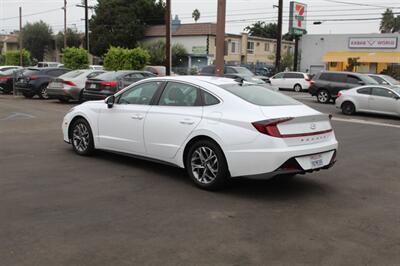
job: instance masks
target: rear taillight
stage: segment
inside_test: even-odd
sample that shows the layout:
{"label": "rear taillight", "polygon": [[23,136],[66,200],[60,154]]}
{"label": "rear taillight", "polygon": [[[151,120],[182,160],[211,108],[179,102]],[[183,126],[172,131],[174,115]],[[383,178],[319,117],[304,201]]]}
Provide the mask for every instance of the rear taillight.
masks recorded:
{"label": "rear taillight", "polygon": [[339,97],[343,95],[341,91],[339,91],[337,95],[337,97]]}
{"label": "rear taillight", "polygon": [[282,136],[277,126],[278,124],[286,122],[291,120],[294,118],[288,117],[286,118],[282,118],[265,120],[261,121],[253,122],[252,125],[261,133],[266,134],[273,137],[281,138]]}
{"label": "rear taillight", "polygon": [[74,82],[66,80],[64,80],[63,83],[69,86],[76,86],[76,84]]}
{"label": "rear taillight", "polygon": [[10,77],[0,77],[0,80],[5,81],[9,80],[12,78]]}
{"label": "rear taillight", "polygon": [[29,80],[37,80],[38,78],[38,76],[31,76],[30,75]]}
{"label": "rear taillight", "polygon": [[118,82],[112,81],[103,81],[99,83],[101,84],[100,85],[104,86],[105,87],[116,87],[118,84]]}

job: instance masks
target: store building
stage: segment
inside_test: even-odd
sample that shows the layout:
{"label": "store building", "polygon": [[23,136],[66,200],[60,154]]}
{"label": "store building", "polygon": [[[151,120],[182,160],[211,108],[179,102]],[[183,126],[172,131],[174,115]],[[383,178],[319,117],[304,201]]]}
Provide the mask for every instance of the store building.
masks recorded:
{"label": "store building", "polygon": [[354,68],[354,71],[361,73],[380,73],[391,66],[400,64],[400,49],[399,45],[400,33],[392,34],[339,34],[317,35],[309,34],[302,36],[299,44],[300,58],[300,70],[306,72],[315,73],[322,70],[343,71],[347,69],[349,59],[355,60],[359,65]]}

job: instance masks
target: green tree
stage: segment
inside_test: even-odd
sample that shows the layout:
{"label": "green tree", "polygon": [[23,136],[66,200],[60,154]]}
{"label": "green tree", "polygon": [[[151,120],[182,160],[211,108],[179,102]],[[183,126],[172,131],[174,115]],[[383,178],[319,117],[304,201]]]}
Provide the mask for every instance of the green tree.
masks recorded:
{"label": "green tree", "polygon": [[71,47],[63,49],[63,61],[64,65],[66,68],[75,69],[84,69],[88,68],[89,64],[89,59],[87,51],[82,48]]}
{"label": "green tree", "polygon": [[144,49],[139,47],[134,49],[130,49],[118,47],[110,47],[104,58],[104,66],[106,70],[111,70],[115,71],[120,70],[137,70],[142,69],[149,62],[150,58],[148,51]]}
{"label": "green tree", "polygon": [[[165,52],[166,47],[165,46],[165,42],[162,40],[158,40],[158,41],[142,43],[141,46],[149,52],[150,58],[149,63],[152,65],[164,65],[166,57]],[[187,51],[184,46],[178,43],[173,45],[172,46],[171,50],[172,56],[172,62],[173,66],[178,66],[182,65],[182,62],[186,61],[187,57]]]}
{"label": "green tree", "polygon": [[265,22],[259,21],[247,27],[243,30],[247,31],[250,36],[254,36],[267,38],[276,39],[277,37],[277,33],[278,27],[276,23],[270,23],[266,24]]}
{"label": "green tree", "polygon": [[386,9],[386,11],[382,14],[382,18],[380,24],[380,29],[381,33],[391,33],[394,27],[395,21],[395,17],[392,10],[390,9]]}
{"label": "green tree", "polygon": [[129,48],[134,48],[141,39],[143,39],[145,30],[148,25],[153,25],[164,24],[165,5],[162,0],[98,0],[95,10],[95,14],[90,21],[91,36],[90,34],[91,51],[94,55],[101,56],[112,46],[117,46]]}
{"label": "green tree", "polygon": [[45,52],[50,49],[53,40],[52,37],[52,30],[50,26],[44,22],[40,21],[35,23],[27,23],[22,29],[23,46],[31,53],[32,57],[38,60],[38,61],[42,61],[44,56]]}
{"label": "green tree", "polygon": [[[5,53],[4,58],[4,64],[7,65],[20,65],[20,54],[19,50],[15,50],[13,51],[9,51]],[[24,66],[30,66],[32,62],[31,61],[31,55],[28,50],[23,49],[22,52],[23,67]]]}
{"label": "green tree", "polygon": [[199,10],[197,9],[195,9],[192,14],[192,17],[196,23],[198,23],[196,22],[200,19],[200,15],[201,15]]}
{"label": "green tree", "polygon": [[[80,47],[80,46],[82,42],[82,37],[80,33],[73,29],[69,28],[67,28],[67,46],[70,47]],[[56,36],[56,46],[61,52],[64,47],[64,32],[62,32],[60,31]]]}
{"label": "green tree", "polygon": [[348,58],[347,66],[345,70],[351,72],[355,71],[357,66],[361,65],[360,64],[358,61],[359,58],[358,57],[356,58]]}

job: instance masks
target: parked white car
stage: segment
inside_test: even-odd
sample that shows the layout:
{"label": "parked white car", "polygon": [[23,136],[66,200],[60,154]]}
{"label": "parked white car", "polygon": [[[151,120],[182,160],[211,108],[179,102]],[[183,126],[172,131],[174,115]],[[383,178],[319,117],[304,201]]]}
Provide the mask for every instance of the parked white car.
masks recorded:
{"label": "parked white car", "polygon": [[384,85],[396,86],[400,86],[400,81],[397,80],[390,76],[381,74],[368,74],[368,76],[369,76],[379,83],[379,84]]}
{"label": "parked white car", "polygon": [[336,107],[342,110],[343,113],[347,115],[352,115],[358,112],[376,113],[381,114],[400,116],[400,87],[395,86],[373,85],[368,85],[338,92],[338,97],[336,100]]}
{"label": "parked white car", "polygon": [[54,79],[50,82],[47,88],[47,96],[52,99],[57,99],[63,102],[68,102],[69,100],[82,101],[82,93],[86,83],[87,79],[95,77],[106,72],[101,70],[77,70],[69,72]]}
{"label": "parked white car", "polygon": [[249,176],[255,178],[264,178],[282,174],[292,175],[330,168],[334,163],[338,146],[329,117],[285,95],[257,85],[241,85],[232,79],[202,76],[180,76],[151,78],[135,83],[105,100],[87,102],[73,108],[65,116],[62,125],[64,141],[71,143],[75,152],[80,155],[87,155],[98,149],[116,152],[163,162],[186,169],[193,182],[201,188],[212,189],[220,187],[231,177]]}
{"label": "parked white car", "polygon": [[281,89],[289,89],[293,90],[297,92],[301,92],[302,90],[306,90],[310,87],[311,83],[311,79],[309,77],[306,73],[298,72],[280,72],[270,78],[269,81],[273,86],[278,88]]}
{"label": "parked white car", "polygon": [[104,70],[104,67],[101,65],[89,65],[89,69],[96,70]]}
{"label": "parked white car", "polygon": [[14,69],[15,70],[23,69],[22,67],[18,66],[0,66],[0,73],[5,71]]}

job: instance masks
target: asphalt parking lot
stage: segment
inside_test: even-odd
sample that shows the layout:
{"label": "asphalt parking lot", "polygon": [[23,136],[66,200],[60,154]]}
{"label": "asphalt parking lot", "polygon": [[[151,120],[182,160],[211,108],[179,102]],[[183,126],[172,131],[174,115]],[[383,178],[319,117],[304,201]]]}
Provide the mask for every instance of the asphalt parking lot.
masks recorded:
{"label": "asphalt parking lot", "polygon": [[73,105],[42,100],[0,95],[0,265],[247,265],[398,265],[400,261],[400,118],[365,115],[347,117],[340,114],[333,105],[321,105],[306,94],[286,93],[321,111],[334,114],[333,123],[340,146],[337,163],[333,169],[297,177],[291,181],[267,180],[263,181],[235,180],[224,191],[208,192],[195,188],[182,170],[167,166],[102,152],[93,157],[79,157],[63,142],[60,128],[63,115]]}

